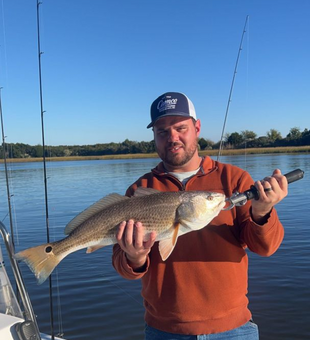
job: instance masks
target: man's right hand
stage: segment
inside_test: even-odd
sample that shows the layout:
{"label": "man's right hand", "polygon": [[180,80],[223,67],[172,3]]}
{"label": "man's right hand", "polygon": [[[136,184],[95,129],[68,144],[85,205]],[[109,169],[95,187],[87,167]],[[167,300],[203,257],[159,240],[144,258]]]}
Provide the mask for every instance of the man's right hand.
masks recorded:
{"label": "man's right hand", "polygon": [[156,236],[156,232],[151,232],[149,239],[145,242],[144,239],[145,230],[141,222],[135,222],[132,220],[126,221],[120,223],[118,231],[116,235],[116,239],[122,250],[126,253],[126,257],[129,265],[131,266],[133,270],[137,270],[145,265],[147,257],[151,249],[155,242]]}

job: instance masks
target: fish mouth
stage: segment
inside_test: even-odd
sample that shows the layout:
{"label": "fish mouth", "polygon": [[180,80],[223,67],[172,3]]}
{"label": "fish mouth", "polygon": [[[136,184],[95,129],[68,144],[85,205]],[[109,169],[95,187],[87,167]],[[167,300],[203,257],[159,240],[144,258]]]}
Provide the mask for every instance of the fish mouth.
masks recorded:
{"label": "fish mouth", "polygon": [[221,201],[218,205],[218,208],[220,208],[220,210],[225,210],[225,208],[223,207],[225,207],[227,202],[225,201],[227,200],[225,200]]}
{"label": "fish mouth", "polygon": [[216,208],[216,209],[225,210],[224,206],[225,208],[227,201],[225,198],[225,196],[223,196],[223,200],[220,200],[217,205]]}

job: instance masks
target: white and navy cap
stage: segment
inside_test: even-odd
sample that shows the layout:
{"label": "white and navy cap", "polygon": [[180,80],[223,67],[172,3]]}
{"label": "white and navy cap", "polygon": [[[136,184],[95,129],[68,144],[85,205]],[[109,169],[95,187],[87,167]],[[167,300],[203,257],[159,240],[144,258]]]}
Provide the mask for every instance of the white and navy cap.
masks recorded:
{"label": "white and navy cap", "polygon": [[190,99],[185,95],[181,93],[175,92],[168,92],[158,97],[152,104],[150,109],[151,119],[151,123],[146,127],[148,128],[153,127],[157,120],[163,117],[168,116],[181,116],[190,118],[190,117],[196,120],[196,115],[194,106]]}

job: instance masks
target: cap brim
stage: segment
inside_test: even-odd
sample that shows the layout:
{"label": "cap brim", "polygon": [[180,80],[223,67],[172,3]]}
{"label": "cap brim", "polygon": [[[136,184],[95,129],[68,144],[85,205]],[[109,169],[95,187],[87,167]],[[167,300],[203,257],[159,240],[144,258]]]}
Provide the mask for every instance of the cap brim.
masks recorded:
{"label": "cap brim", "polygon": [[151,122],[147,127],[148,128],[150,128],[154,126],[156,122],[162,118],[164,118],[170,116],[179,116],[187,118],[191,118],[195,119],[195,118],[191,116],[187,113],[181,112],[175,112],[170,114],[168,113],[158,117],[155,121]]}

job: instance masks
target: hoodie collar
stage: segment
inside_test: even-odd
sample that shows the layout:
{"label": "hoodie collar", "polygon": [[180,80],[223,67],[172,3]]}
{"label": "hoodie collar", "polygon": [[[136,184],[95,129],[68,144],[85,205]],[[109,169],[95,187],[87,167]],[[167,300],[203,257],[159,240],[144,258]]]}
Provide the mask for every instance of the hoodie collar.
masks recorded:
{"label": "hoodie collar", "polygon": [[[217,163],[208,156],[204,156],[206,157],[202,157],[202,161],[201,162],[199,172],[198,170],[197,175],[205,175],[210,173],[217,169]],[[168,173],[167,172],[162,161],[151,171],[155,174],[160,175],[165,175]]]}

